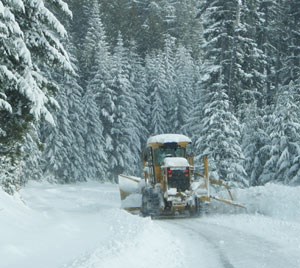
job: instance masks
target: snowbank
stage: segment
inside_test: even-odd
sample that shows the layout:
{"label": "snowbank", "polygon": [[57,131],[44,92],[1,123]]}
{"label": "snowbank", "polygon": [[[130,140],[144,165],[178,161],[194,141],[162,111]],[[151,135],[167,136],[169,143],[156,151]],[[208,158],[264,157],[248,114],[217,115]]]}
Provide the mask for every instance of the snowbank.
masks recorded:
{"label": "snowbank", "polygon": [[[300,187],[293,187],[275,184],[268,184],[264,186],[252,187],[244,189],[230,189],[236,203],[246,206],[246,209],[230,206],[217,201],[213,201],[211,210],[215,213],[230,214],[242,213],[255,214],[260,214],[282,220],[300,222]],[[229,199],[228,191],[214,192],[212,188],[213,195],[215,195],[222,198]]]}
{"label": "snowbank", "polygon": [[[20,219],[28,220],[32,215],[33,214],[32,212],[26,205],[22,200],[19,194],[17,194],[14,196],[9,195],[3,191],[1,187],[0,187],[0,232],[4,230],[1,227],[5,227],[9,226],[11,227],[15,227],[20,225]],[[4,235],[7,232],[3,232]],[[1,235],[1,240],[3,236]]]}
{"label": "snowbank", "polygon": [[113,224],[107,232],[111,233],[109,241],[101,241],[96,250],[85,255],[65,267],[76,268],[94,268],[103,267],[118,268],[122,267],[127,268],[142,268],[151,267],[162,268],[166,267],[171,268],[179,268],[183,267],[182,259],[182,253],[180,241],[174,236],[159,226],[149,218],[142,218],[137,216],[133,216],[125,212],[121,212],[110,216],[110,220]]}
{"label": "snowbank", "polygon": [[238,200],[246,205],[248,213],[259,213],[268,216],[283,220],[294,221],[300,222],[300,187],[291,187],[282,185],[274,184],[268,184],[264,186],[252,187],[248,189],[240,189],[235,191],[235,195]]}
{"label": "snowbank", "polygon": [[[117,185],[90,182],[73,185],[53,185],[46,183],[31,183],[25,188],[21,190],[20,195],[12,197],[0,190],[0,268],[59,268],[66,267],[91,268],[95,267],[126,268],[159,267],[177,268],[182,267],[180,256],[180,242],[169,232],[158,226],[151,219],[134,216],[121,209],[119,191]],[[163,250],[158,249],[159,244]]]}
{"label": "snowbank", "polygon": [[53,185],[46,183],[32,183],[25,188],[21,190],[19,195],[13,196],[9,196],[0,189],[0,264],[1,268],[49,268],[62,267],[63,264],[68,263],[80,256],[83,252],[93,250],[100,241],[110,240],[108,231],[112,224],[109,217],[110,213],[119,213],[119,198],[115,185],[104,185],[97,183],[85,183],[74,185]]}

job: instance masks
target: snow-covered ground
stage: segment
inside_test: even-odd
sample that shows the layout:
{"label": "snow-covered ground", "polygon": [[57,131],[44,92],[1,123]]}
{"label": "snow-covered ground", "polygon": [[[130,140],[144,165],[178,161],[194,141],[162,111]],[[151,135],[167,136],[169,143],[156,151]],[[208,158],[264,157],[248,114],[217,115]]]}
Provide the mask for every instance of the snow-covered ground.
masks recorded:
{"label": "snow-covered ground", "polygon": [[122,210],[117,185],[101,184],[94,182],[82,183],[74,185],[53,185],[46,183],[31,182],[15,196],[9,196],[0,190],[0,268],[153,268],[188,268],[192,267],[219,268],[253,268],[266,267],[279,268],[283,267],[300,268],[300,187],[295,188],[275,185],[239,190],[234,193],[238,200],[246,205],[249,210],[236,213],[223,207],[222,213],[207,215],[196,219],[154,220],[133,215]]}

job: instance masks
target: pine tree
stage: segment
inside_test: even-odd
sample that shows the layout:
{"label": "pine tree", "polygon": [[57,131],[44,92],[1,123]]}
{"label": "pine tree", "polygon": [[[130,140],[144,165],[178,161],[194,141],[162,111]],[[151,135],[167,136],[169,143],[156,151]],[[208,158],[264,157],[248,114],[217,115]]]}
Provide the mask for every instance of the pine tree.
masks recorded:
{"label": "pine tree", "polygon": [[221,67],[224,76],[227,94],[231,100],[236,111],[240,104],[244,102],[248,103],[256,100],[261,102],[261,97],[263,93],[264,79],[264,56],[263,51],[259,50],[256,44],[256,26],[253,21],[253,16],[255,16],[254,8],[250,5],[251,3],[244,4],[240,1],[233,0],[231,1],[215,1],[209,5],[203,15],[204,31],[205,42],[203,46],[204,63],[206,66],[204,76],[211,76],[207,83],[213,83],[213,81],[218,80],[218,73]]}
{"label": "pine tree", "polygon": [[281,62],[282,54],[286,45],[283,37],[285,36],[285,31],[282,26],[283,18],[283,14],[282,9],[281,0],[275,1],[264,0],[260,0],[255,3],[255,7],[257,7],[258,13],[257,19],[258,23],[256,27],[257,35],[256,41],[258,48],[262,50],[265,56],[265,74],[266,78],[265,85],[265,97],[267,105],[274,104],[274,97],[278,91],[280,84],[280,80],[279,71],[281,68],[282,63]]}
{"label": "pine tree", "polygon": [[270,181],[274,181],[287,183],[299,183],[299,178],[297,174],[299,163],[298,161],[300,153],[299,141],[300,139],[299,133],[300,129],[299,112],[298,104],[294,100],[294,86],[290,83],[289,89],[278,95],[274,113],[268,129],[268,134],[270,135],[271,141],[270,153],[269,158],[264,167],[264,170],[261,182],[266,183]]}
{"label": "pine tree", "polygon": [[203,108],[206,103],[205,95],[203,85],[206,80],[206,76],[202,76],[202,72],[199,67],[201,64],[196,63],[195,66],[195,71],[194,73],[195,77],[194,94],[191,105],[188,115],[187,122],[182,126],[182,130],[186,135],[190,136],[194,144],[199,137],[199,134],[201,130],[201,121],[203,117]]}
{"label": "pine tree", "polygon": [[[96,137],[89,137],[90,146],[92,149],[92,143],[95,142],[95,149],[102,147],[101,151],[95,153],[103,160],[97,159],[98,163],[94,163],[97,166],[102,164],[101,171],[104,180],[110,180],[112,175],[108,166],[107,160],[111,152],[114,150],[113,145],[113,136],[112,132],[113,126],[116,116],[116,105],[117,93],[113,88],[113,57],[109,51],[109,47],[106,38],[106,34],[100,20],[98,26],[99,26],[95,48],[93,48],[93,64],[90,68],[89,72],[90,79],[87,88],[88,89],[87,96],[94,100],[91,100],[95,111],[92,111],[90,107],[88,110],[89,114],[89,118],[93,121],[95,131],[90,135],[94,135]],[[91,160],[89,165],[92,165],[93,161]],[[86,104],[88,105],[88,100],[86,100]],[[98,124],[98,133],[96,130]],[[104,178],[104,173],[106,174],[106,178]],[[100,165],[98,169],[100,170]]]}
{"label": "pine tree", "polygon": [[[68,153],[68,157],[71,163],[67,168],[71,177],[72,181],[85,181],[87,176],[86,175],[87,171],[85,167],[86,153],[84,140],[87,122],[84,111],[85,106],[82,100],[83,98],[83,88],[79,86],[78,80],[78,76],[66,74],[61,85],[61,86],[66,92],[67,99],[68,117],[70,128],[71,133],[66,133],[71,139],[70,147],[67,148]],[[74,65],[74,70],[77,71],[76,66],[78,62],[74,55],[75,53],[75,49],[70,42],[68,46],[69,52],[71,56],[71,59]]]}
{"label": "pine tree", "polygon": [[132,96],[133,87],[130,80],[129,71],[129,62],[127,58],[128,51],[124,48],[123,41],[121,34],[119,34],[118,42],[113,55],[112,78],[111,88],[115,94],[114,105],[115,112],[114,113],[114,119],[111,131],[112,144],[112,148],[108,153],[108,160],[110,164],[110,171],[113,176],[113,178],[116,182],[118,174],[124,173],[131,173],[131,169],[135,166],[135,161],[130,147],[132,144],[132,139],[136,134],[136,129],[134,123],[134,119],[132,114],[132,110],[135,105],[135,102]]}
{"label": "pine tree", "polygon": [[79,9],[84,8],[84,14],[77,15],[81,20],[85,20],[88,26],[84,28],[82,25],[77,25],[82,29],[79,36],[77,29],[74,28],[77,24],[73,22],[73,33],[78,35],[77,38],[81,40],[82,46],[77,42],[77,47],[80,51],[78,53],[80,59],[79,72],[81,76],[80,83],[85,90],[83,102],[85,106],[84,116],[87,120],[87,125],[84,134],[85,151],[89,151],[86,157],[86,166],[91,167],[86,169],[85,177],[94,179],[105,180],[109,179],[107,159],[107,153],[112,149],[112,143],[111,130],[114,119],[115,107],[115,93],[111,88],[112,79],[111,75],[112,61],[105,31],[102,23],[103,5],[100,5],[99,1],[91,0],[90,3],[82,3],[79,6],[74,4],[76,11],[76,15]]}
{"label": "pine tree", "polygon": [[233,52],[230,65],[228,84],[229,86],[228,92],[229,96],[233,98],[234,105],[236,107],[255,102],[261,107],[262,107],[264,101],[263,98],[265,82],[265,56],[263,51],[258,46],[256,42],[256,28],[258,27],[255,20],[258,16],[256,9],[257,7],[251,2],[246,2],[243,4],[239,0],[233,31],[234,29],[232,44],[232,48]]}
{"label": "pine tree", "polygon": [[[0,113],[1,123],[1,154],[5,154],[9,151],[13,151],[13,147],[16,141],[21,141],[29,125],[29,121],[34,119],[30,113],[30,109],[25,109],[26,105],[33,108],[34,103],[30,103],[30,97],[33,93],[34,88],[26,87],[25,83],[20,82],[26,78],[26,73],[28,73],[29,79],[32,71],[32,61],[29,50],[24,39],[24,34],[20,28],[20,26],[16,20],[14,12],[24,10],[23,2],[19,2],[15,7],[11,7],[11,4],[3,4],[1,1],[0,6],[1,36],[0,43],[0,70],[1,86],[0,90],[1,96],[1,109]],[[21,104],[21,114],[16,112],[16,106]]]}
{"label": "pine tree", "polygon": [[139,174],[141,171],[140,167],[142,162],[141,155],[142,157],[142,148],[144,148],[149,135],[148,128],[149,105],[149,101],[147,97],[147,83],[146,70],[143,65],[143,61],[141,57],[137,54],[137,48],[133,42],[129,51],[129,66],[130,68],[129,73],[133,91],[132,92],[132,96],[135,102],[135,105],[132,105],[132,114],[136,131],[135,140],[132,140],[132,151],[135,156],[136,162],[137,160],[136,167],[137,169],[135,174]]}
{"label": "pine tree", "polygon": [[[26,135],[31,127],[31,123],[36,121],[43,117],[49,122],[53,122],[53,118],[49,110],[49,105],[57,104],[51,95],[51,91],[58,89],[52,81],[45,76],[45,69],[54,66],[63,70],[72,72],[72,68],[66,51],[60,41],[60,39],[66,37],[66,32],[63,26],[50,10],[54,10],[71,16],[71,13],[64,1],[50,1],[46,7],[43,1],[33,0],[35,1],[21,0],[19,1],[2,1],[0,4],[1,37],[0,52],[1,104],[0,119],[1,117],[1,154],[6,155],[5,158],[10,157],[13,165],[15,157],[21,157],[20,149]],[[19,170],[15,176],[15,180],[19,180]]]}
{"label": "pine tree", "polygon": [[212,176],[216,178],[220,178],[241,186],[247,186],[248,184],[245,171],[242,165],[242,162],[244,157],[239,143],[240,139],[240,126],[238,120],[230,111],[230,103],[224,89],[220,89],[207,94],[209,101],[204,107],[204,117],[201,124],[201,129],[198,140],[196,142],[196,148],[198,152],[202,152],[197,157],[198,159],[204,155],[208,155],[212,171]]}
{"label": "pine tree", "polygon": [[84,105],[82,101],[83,97],[83,89],[79,85],[77,81],[77,77],[70,76],[66,78],[64,87],[67,91],[68,101],[68,108],[69,112],[68,117],[70,121],[70,127],[72,132],[73,138],[72,142],[68,151],[68,156],[72,163],[68,168],[70,171],[69,173],[75,181],[84,181],[86,177],[86,171],[87,171],[85,167],[86,155],[84,139],[87,121],[84,112]]}
{"label": "pine tree", "polygon": [[112,149],[112,130],[115,114],[115,101],[116,95],[112,88],[112,74],[110,70],[112,66],[112,57],[108,50],[108,46],[104,29],[102,28],[102,24],[99,24],[99,33],[97,43],[93,53],[94,63],[90,70],[90,79],[87,86],[87,91],[85,95],[86,117],[88,120],[88,128],[86,131],[86,144],[89,156],[88,166],[90,166],[92,171],[94,170],[90,177],[102,180],[109,180],[108,167],[108,155]]}
{"label": "pine tree", "polygon": [[[55,128],[44,124],[41,129],[41,138],[44,143],[43,158],[42,156],[43,162],[41,165],[48,180],[63,183],[82,181],[86,180],[85,158],[86,159],[85,147],[83,138],[85,134],[86,126],[86,118],[83,110],[84,108],[82,101],[83,90],[77,83],[78,75],[69,74],[67,73],[63,74],[52,72],[48,77],[55,75],[61,89],[57,97],[60,108],[52,113],[55,114],[56,123]],[[75,49],[71,42],[66,44],[74,70],[77,71],[76,66],[78,62],[75,56]]]}
{"label": "pine tree", "polygon": [[267,134],[262,112],[257,106],[258,105],[254,102],[245,106],[244,115],[242,126],[242,148],[245,159],[244,162],[244,167],[249,179],[249,184],[252,186],[256,186],[261,184],[260,178],[263,172],[263,169],[269,155],[269,151],[267,149],[270,142],[269,136]]}
{"label": "pine tree", "polygon": [[162,53],[163,59],[163,63],[165,79],[165,93],[162,97],[162,104],[166,111],[166,116],[167,120],[166,121],[167,125],[166,126],[167,132],[174,133],[175,129],[174,129],[176,122],[172,122],[172,118],[176,112],[177,107],[176,104],[176,91],[175,76],[176,78],[175,69],[175,39],[168,34],[167,34],[165,38],[165,46]]}
{"label": "pine tree", "polygon": [[188,121],[188,117],[193,106],[194,90],[195,73],[195,69],[194,62],[189,51],[183,46],[179,46],[176,53],[174,66],[175,70],[174,86],[173,90],[175,96],[174,101],[172,104],[173,110],[173,114],[169,117],[172,123],[174,133],[179,133],[183,130],[184,126]]}
{"label": "pine tree", "polygon": [[[300,5],[299,1],[285,1],[283,5],[284,19],[283,23],[284,31],[284,38],[285,42],[284,51],[282,51],[282,68],[278,71],[281,79],[281,83],[284,88],[289,86],[290,82],[293,81],[294,86],[298,85],[299,88],[300,84],[300,45],[299,36],[300,32],[299,30],[300,24],[300,20],[299,16],[300,12]],[[297,94],[300,94],[299,89]]]}
{"label": "pine tree", "polygon": [[156,134],[160,134],[167,133],[168,128],[167,127],[167,110],[164,104],[165,99],[167,94],[167,81],[166,77],[164,64],[161,52],[156,55],[153,53],[146,57],[146,66],[148,90],[148,95],[150,99],[150,108],[149,131],[152,135]]}
{"label": "pine tree", "polygon": [[99,47],[105,46],[104,50],[107,49],[106,38],[106,33],[105,33],[101,18],[100,6],[97,0],[92,0],[92,6],[90,9],[90,15],[88,23],[88,27],[83,44],[84,49],[81,53],[80,59],[83,78],[83,86],[86,86],[89,80],[93,77],[92,70],[96,64],[95,59],[98,52]]}
{"label": "pine tree", "polygon": [[23,158],[21,164],[22,186],[30,180],[34,180],[38,181],[42,180],[43,176],[43,172],[42,167],[43,164],[42,151],[44,148],[44,146],[40,139],[39,132],[39,128],[33,125],[30,131],[27,135],[23,147]]}
{"label": "pine tree", "polygon": [[55,117],[56,127],[47,124],[43,126],[41,132],[42,140],[46,145],[45,149],[43,153],[43,157],[44,161],[42,166],[45,179],[51,182],[68,183],[76,181],[70,172],[70,168],[69,167],[73,164],[68,154],[68,150],[72,145],[72,141],[74,138],[70,125],[67,102],[67,96],[66,92],[62,92],[58,98],[60,105],[61,113],[57,113]]}
{"label": "pine tree", "polygon": [[85,45],[86,37],[92,18],[91,14],[97,11],[96,9],[94,12],[94,5],[93,0],[79,0],[75,1],[69,1],[68,3],[73,14],[73,18],[70,22],[69,28],[68,32],[72,34],[72,38],[76,49],[76,53],[74,54],[79,61],[78,68],[79,66],[79,74],[81,75],[82,61],[82,54],[85,50]]}
{"label": "pine tree", "polygon": [[85,142],[85,146],[86,158],[85,160],[86,178],[91,179],[102,181],[107,181],[106,175],[107,173],[107,156],[105,151],[103,134],[103,126],[100,120],[99,116],[100,112],[95,100],[95,96],[91,85],[89,85],[84,97],[83,101],[85,109],[85,117],[87,121],[86,131],[84,136]]}

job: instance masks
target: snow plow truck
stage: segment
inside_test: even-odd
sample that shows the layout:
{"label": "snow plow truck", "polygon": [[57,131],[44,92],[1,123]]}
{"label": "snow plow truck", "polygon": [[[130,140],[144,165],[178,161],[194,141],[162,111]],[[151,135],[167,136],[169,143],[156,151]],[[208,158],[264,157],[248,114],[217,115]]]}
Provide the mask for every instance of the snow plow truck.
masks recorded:
{"label": "snow plow truck", "polygon": [[[209,179],[208,158],[204,156],[204,161],[202,169],[202,173],[195,171],[194,160],[191,147],[191,139],[185,135],[177,134],[163,134],[153,136],[148,139],[146,148],[143,154],[143,168],[144,178],[124,175],[119,175],[119,186],[122,203],[122,207],[127,210],[133,212],[138,212],[144,216],[158,217],[187,216],[197,216],[202,212],[206,212],[212,198],[229,204],[236,205],[233,201],[229,188],[222,181]],[[226,200],[211,196],[210,187],[210,183],[221,186],[225,186],[230,194],[231,200]]]}

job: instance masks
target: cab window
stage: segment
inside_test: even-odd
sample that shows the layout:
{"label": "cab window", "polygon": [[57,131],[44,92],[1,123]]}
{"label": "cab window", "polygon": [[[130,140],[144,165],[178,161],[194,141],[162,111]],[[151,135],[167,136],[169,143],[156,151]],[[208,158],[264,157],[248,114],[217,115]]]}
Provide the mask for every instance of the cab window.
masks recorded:
{"label": "cab window", "polygon": [[165,157],[185,157],[185,149],[180,147],[174,148],[165,148],[161,147],[163,148],[159,148],[154,151],[154,157],[155,165],[162,165]]}

